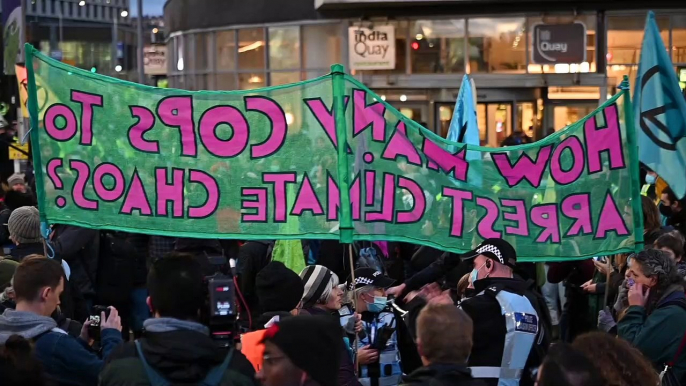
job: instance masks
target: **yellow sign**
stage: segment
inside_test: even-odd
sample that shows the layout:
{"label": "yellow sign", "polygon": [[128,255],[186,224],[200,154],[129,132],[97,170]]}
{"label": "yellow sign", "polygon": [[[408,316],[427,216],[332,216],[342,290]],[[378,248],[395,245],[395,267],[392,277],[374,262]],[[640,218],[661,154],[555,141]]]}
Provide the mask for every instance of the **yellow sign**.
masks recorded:
{"label": "yellow sign", "polygon": [[25,66],[15,65],[16,75],[18,83],[18,87],[20,96],[22,115],[25,119],[29,117],[27,107],[28,100],[27,83],[27,72]]}
{"label": "yellow sign", "polygon": [[[28,160],[29,158],[28,156],[29,146],[28,142],[22,145],[18,143],[11,144],[13,145],[9,147],[9,159],[14,160]],[[27,153],[23,153],[17,149],[15,148],[18,148],[22,150]]]}

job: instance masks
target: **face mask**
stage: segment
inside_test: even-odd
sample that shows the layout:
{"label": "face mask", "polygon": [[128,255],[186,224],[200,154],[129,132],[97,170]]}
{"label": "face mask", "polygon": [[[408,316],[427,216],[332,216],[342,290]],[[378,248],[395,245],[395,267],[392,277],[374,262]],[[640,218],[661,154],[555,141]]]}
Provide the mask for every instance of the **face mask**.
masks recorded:
{"label": "face mask", "polygon": [[647,174],[645,178],[645,182],[648,184],[652,185],[656,183],[656,176],[648,174]]}
{"label": "face mask", "polygon": [[673,213],[672,208],[663,204],[660,204],[659,206],[659,210],[662,215],[666,217],[671,217]]}
{"label": "face mask", "polygon": [[386,307],[387,301],[387,297],[383,297],[375,296],[374,298],[374,302],[372,303],[368,303],[367,306],[368,311],[372,313],[379,313]]}
{"label": "face mask", "polygon": [[475,283],[478,279],[478,273],[486,264],[485,262],[481,267],[473,269],[473,270],[471,273],[471,279],[472,283]]}

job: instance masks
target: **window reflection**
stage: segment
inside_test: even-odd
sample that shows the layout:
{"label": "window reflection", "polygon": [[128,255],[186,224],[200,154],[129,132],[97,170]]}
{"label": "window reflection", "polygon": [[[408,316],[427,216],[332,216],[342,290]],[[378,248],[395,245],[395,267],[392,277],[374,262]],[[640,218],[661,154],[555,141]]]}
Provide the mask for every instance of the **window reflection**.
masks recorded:
{"label": "window reflection", "polygon": [[468,51],[470,68],[471,72],[523,73],[526,69],[525,51],[526,52],[524,33],[526,29],[526,18],[478,18],[468,20],[468,28],[469,40]]}
{"label": "window reflection", "polygon": [[244,90],[249,90],[264,87],[266,86],[266,74],[262,73],[238,73],[239,83],[239,89]]}
{"label": "window reflection", "polygon": [[323,25],[308,25],[302,26],[303,44],[303,53],[304,67],[310,69],[327,69],[332,65],[341,62],[341,39],[342,29],[340,24],[325,24]]}
{"label": "window reflection", "polygon": [[270,75],[270,86],[275,86],[282,85],[299,82],[300,80],[300,72],[271,72]]}
{"label": "window reflection", "polygon": [[[608,45],[607,60],[608,64],[629,64],[638,63],[640,56],[640,51],[642,43],[646,18],[645,15],[629,15],[625,16],[609,16],[607,24],[608,28],[607,37],[607,47]],[[661,36],[665,45],[669,45],[669,16],[656,16],[656,21],[661,32]]]}
{"label": "window reflection", "polygon": [[265,69],[265,45],[264,28],[252,28],[250,29],[243,29],[239,30],[238,65],[240,69]]}
{"label": "window reflection", "polygon": [[225,91],[234,90],[238,89],[236,79],[236,74],[232,73],[219,73],[215,75],[216,86],[215,89],[217,90],[221,90]]}
{"label": "window reflection", "polygon": [[672,16],[672,59],[674,64],[686,64],[686,15],[681,15],[677,16]]}
{"label": "window reflection", "polygon": [[413,23],[411,49],[412,73],[445,73],[464,72],[464,48],[465,22],[462,18],[454,20],[419,20]]}
{"label": "window reflection", "polygon": [[269,28],[269,63],[270,69],[300,69],[300,33],[298,25],[290,27],[279,27]]}
{"label": "window reflection", "polygon": [[232,70],[236,68],[235,59],[236,52],[235,41],[235,31],[218,31],[216,34],[216,40],[217,70]]}

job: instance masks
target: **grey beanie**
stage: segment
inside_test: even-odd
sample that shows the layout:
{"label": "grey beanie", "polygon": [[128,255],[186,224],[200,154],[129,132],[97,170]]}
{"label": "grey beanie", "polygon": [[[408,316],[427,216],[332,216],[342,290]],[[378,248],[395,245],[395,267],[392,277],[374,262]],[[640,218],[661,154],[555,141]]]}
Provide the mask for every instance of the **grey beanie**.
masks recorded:
{"label": "grey beanie", "polygon": [[18,184],[24,184],[25,182],[24,175],[16,173],[10,176],[7,180],[8,186],[11,187]]}
{"label": "grey beanie", "polygon": [[31,206],[25,206],[16,209],[12,212],[8,221],[8,227],[11,239],[20,244],[37,243],[43,242],[40,231],[40,218],[38,209]]}

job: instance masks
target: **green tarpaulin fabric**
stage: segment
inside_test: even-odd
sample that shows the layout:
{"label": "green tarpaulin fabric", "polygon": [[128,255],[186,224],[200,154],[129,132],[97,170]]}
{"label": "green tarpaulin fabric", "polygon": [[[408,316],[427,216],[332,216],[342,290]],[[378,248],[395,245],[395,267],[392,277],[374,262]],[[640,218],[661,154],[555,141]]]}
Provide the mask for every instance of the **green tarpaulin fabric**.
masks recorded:
{"label": "green tarpaulin fabric", "polygon": [[[483,148],[448,142],[404,116],[337,65],[329,75],[290,85],[247,91],[191,91],[151,88],[80,70],[51,59],[27,46],[30,109],[40,211],[44,222],[184,237],[256,239],[316,239],[405,241],[457,252],[469,251],[483,238],[502,237],[513,243],[521,261],[554,261],[633,251],[643,243],[636,144],[624,90],[586,118],[534,144],[504,148]],[[50,95],[47,106],[38,113],[36,83]]]}

